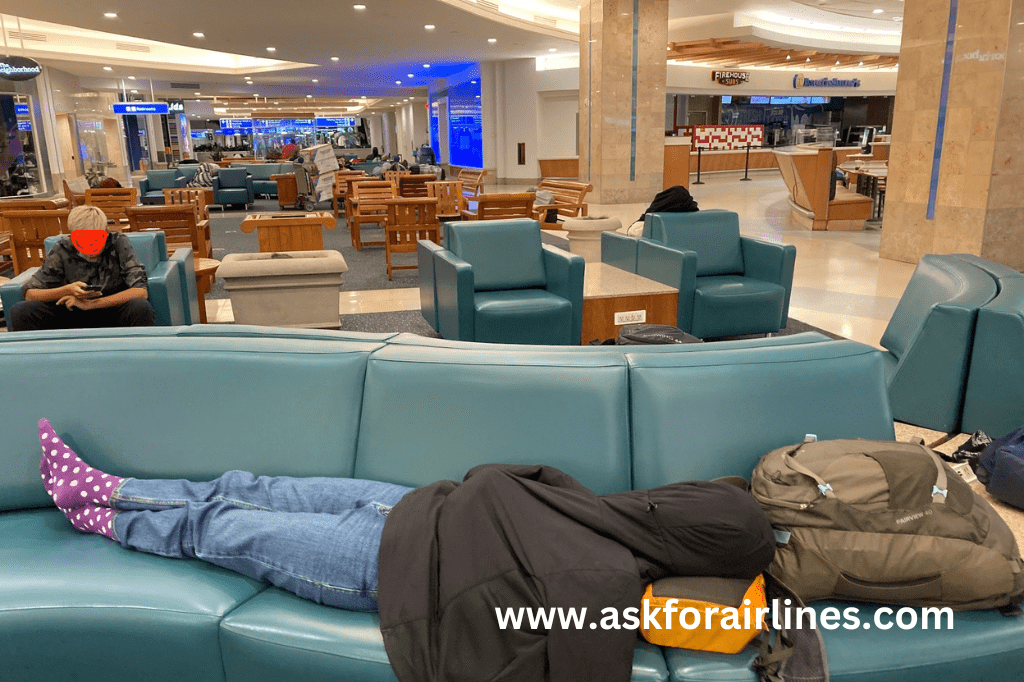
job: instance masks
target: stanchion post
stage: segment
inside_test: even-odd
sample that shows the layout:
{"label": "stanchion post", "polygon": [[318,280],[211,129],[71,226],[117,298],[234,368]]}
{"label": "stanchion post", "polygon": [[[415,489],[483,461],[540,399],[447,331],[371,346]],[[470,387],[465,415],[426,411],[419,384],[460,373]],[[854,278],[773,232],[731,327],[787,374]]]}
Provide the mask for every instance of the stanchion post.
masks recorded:
{"label": "stanchion post", "polygon": [[746,146],[745,169],[744,177],[740,181],[750,181],[749,174],[749,158],[750,150],[751,146],[749,141]]}
{"label": "stanchion post", "polygon": [[701,185],[706,183],[701,181],[701,155],[702,149],[699,145],[697,148],[698,156],[697,180],[692,184],[697,185]]}

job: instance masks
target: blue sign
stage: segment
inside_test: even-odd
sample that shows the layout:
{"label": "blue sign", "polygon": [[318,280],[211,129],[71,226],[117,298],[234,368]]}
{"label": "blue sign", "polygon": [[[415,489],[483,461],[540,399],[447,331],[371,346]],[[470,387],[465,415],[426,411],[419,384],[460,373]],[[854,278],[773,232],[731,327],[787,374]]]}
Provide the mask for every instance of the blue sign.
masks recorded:
{"label": "blue sign", "polygon": [[805,87],[826,87],[855,88],[860,87],[861,81],[856,78],[850,79],[826,78],[814,79],[808,78],[799,73],[794,75],[793,80],[793,87],[798,89]]}
{"label": "blue sign", "polygon": [[254,122],[250,119],[231,119],[224,118],[220,119],[220,128],[252,128]]}
{"label": "blue sign", "polygon": [[30,121],[18,121],[17,123],[19,131],[31,131],[32,129]]}
{"label": "blue sign", "polygon": [[324,128],[345,127],[352,127],[356,125],[356,119],[352,117],[345,117],[341,118],[316,118],[316,126]]}
{"label": "blue sign", "polygon": [[283,127],[310,126],[314,126],[314,119],[256,119],[255,124],[257,128],[274,128]]}
{"label": "blue sign", "polygon": [[191,131],[191,138],[196,139],[206,139],[207,135],[206,131]]}
{"label": "blue sign", "polygon": [[15,104],[16,115],[29,115],[29,106],[26,104]]}
{"label": "blue sign", "polygon": [[169,114],[169,105],[165,102],[130,102],[128,103],[117,103],[112,105],[113,113],[121,115],[134,115]]}

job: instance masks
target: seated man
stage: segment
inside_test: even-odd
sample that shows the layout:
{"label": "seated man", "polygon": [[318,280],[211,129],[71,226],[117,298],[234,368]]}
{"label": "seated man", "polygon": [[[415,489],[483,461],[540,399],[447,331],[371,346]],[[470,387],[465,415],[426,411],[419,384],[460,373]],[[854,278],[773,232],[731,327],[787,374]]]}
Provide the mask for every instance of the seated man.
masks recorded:
{"label": "seated man", "polygon": [[49,252],[42,266],[24,287],[25,300],[15,305],[9,312],[12,331],[128,326],[154,326],[156,313],[148,301],[147,274],[125,234],[106,230],[106,216],[98,207],[80,206],[71,210],[68,220],[70,235],[63,236]]}

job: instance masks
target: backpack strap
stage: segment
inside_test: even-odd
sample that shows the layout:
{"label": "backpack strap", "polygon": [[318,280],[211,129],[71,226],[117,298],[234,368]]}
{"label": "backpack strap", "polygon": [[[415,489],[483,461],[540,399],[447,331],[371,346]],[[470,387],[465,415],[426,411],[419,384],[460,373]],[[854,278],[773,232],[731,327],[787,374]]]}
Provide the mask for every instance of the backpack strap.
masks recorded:
{"label": "backpack strap", "polygon": [[[785,462],[791,469],[811,478],[818,484],[819,490],[824,497],[831,498],[835,497],[832,487],[823,479],[817,474],[806,467],[797,461],[793,453],[785,453],[784,458]],[[802,447],[802,445],[793,452],[795,453]]]}
{"label": "backpack strap", "polygon": [[[762,634],[758,640],[759,653],[752,664],[760,682],[830,682],[827,653],[819,630],[805,626],[801,628],[783,628],[775,632],[774,644],[771,640],[771,632]],[[796,609],[805,608],[803,601],[787,586],[766,571],[765,575],[768,603],[772,609],[791,610],[795,617]],[[780,613],[777,622],[786,622],[785,617]],[[793,617],[790,622],[796,623],[797,619]]]}

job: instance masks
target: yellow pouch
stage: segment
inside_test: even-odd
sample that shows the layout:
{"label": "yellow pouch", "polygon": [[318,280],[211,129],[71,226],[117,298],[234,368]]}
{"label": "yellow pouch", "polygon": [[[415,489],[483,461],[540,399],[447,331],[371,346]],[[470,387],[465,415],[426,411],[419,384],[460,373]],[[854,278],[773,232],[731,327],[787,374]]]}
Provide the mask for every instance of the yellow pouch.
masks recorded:
{"label": "yellow pouch", "polygon": [[751,641],[766,629],[767,602],[763,575],[758,575],[753,582],[739,579],[704,577],[676,577],[659,580],[647,586],[641,602],[641,633],[646,640],[656,645],[733,654],[739,652]]}

